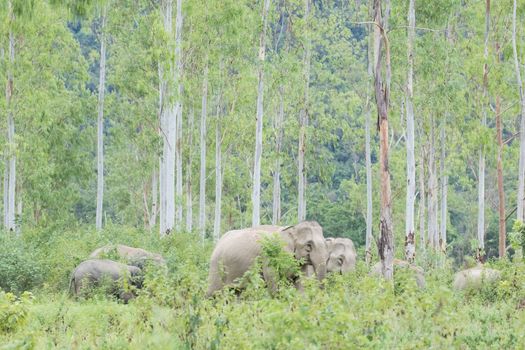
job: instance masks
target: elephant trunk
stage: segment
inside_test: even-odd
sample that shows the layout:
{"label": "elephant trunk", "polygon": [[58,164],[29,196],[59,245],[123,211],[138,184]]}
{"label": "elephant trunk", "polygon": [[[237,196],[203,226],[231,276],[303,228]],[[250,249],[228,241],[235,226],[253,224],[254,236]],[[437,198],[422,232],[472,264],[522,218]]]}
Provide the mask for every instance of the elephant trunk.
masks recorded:
{"label": "elephant trunk", "polygon": [[313,267],[316,275],[319,281],[321,281],[325,278],[326,272],[326,263],[323,261],[317,264],[313,264]]}

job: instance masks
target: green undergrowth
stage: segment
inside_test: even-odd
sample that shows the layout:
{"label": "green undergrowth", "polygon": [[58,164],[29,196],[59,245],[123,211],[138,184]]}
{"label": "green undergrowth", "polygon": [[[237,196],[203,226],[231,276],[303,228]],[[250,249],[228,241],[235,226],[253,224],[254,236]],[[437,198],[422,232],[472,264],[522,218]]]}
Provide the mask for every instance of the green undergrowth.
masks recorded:
{"label": "green undergrowth", "polygon": [[[109,229],[102,235],[80,228],[67,234],[50,234],[47,242],[23,237],[23,254],[31,254],[36,258],[19,261],[34,264],[35,269],[29,269],[27,281],[32,296],[13,289],[13,294],[0,293],[0,320],[13,319],[9,326],[0,328],[0,349],[293,349],[509,349],[525,347],[523,331],[525,324],[525,266],[505,261],[491,263],[494,267],[502,271],[503,279],[478,291],[455,292],[451,288],[454,273],[448,269],[434,269],[426,273],[427,287],[420,291],[407,269],[396,270],[394,285],[368,275],[368,268],[360,261],[355,273],[346,276],[332,275],[325,280],[322,287],[313,279],[303,279],[304,293],[299,292],[289,284],[281,283],[276,293],[269,293],[256,269],[246,276],[246,290],[240,294],[232,290],[224,290],[211,299],[204,298],[207,282],[208,262],[212,246],[209,242],[204,244],[190,234],[177,234],[162,240],[144,232],[117,227]],[[129,244],[162,253],[168,261],[168,271],[151,268],[146,273],[143,290],[127,305],[104,294],[95,294],[92,298],[75,300],[67,292],[68,276],[72,268],[95,248],[108,242]],[[268,243],[267,256],[278,275],[297,268],[273,245]],[[36,270],[40,275],[31,279]]]}

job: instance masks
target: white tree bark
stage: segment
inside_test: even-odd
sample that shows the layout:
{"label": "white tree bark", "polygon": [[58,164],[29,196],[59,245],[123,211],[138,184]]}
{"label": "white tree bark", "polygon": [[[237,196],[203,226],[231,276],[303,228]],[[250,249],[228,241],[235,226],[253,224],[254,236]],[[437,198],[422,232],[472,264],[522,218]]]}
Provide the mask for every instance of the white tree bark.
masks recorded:
{"label": "white tree bark", "polygon": [[440,248],[442,253],[446,255],[447,237],[447,215],[448,211],[447,206],[448,176],[446,173],[445,161],[446,157],[446,138],[445,133],[446,123],[444,119],[441,130],[441,157],[440,162],[441,184],[441,210],[440,233]]}
{"label": "white tree bark", "polygon": [[513,21],[512,42],[516,77],[519,91],[520,101],[520,145],[519,168],[518,184],[517,205],[517,220],[523,221],[524,213],[525,187],[525,94],[521,76],[520,65],[517,52],[516,37],[516,21],[517,1],[513,0]]}
{"label": "white tree bark", "polygon": [[276,157],[273,175],[273,209],[272,224],[275,225],[279,224],[281,219],[281,186],[280,182],[281,160],[281,155],[280,155],[282,146],[283,134],[284,108],[284,88],[281,84],[279,87],[279,110],[276,115],[274,127],[276,132]]}
{"label": "white tree bark", "polygon": [[[477,258],[480,262],[484,253],[485,220],[485,156],[484,145],[481,144],[479,154],[478,186],[478,208],[477,237],[478,243]],[[486,127],[488,97],[488,43],[490,24],[490,0],[486,0],[485,22],[484,51],[483,82],[483,92],[482,115],[482,128]]]}
{"label": "white tree bark", "polygon": [[215,190],[215,211],[214,226],[213,235],[214,241],[218,241],[220,237],[221,229],[221,215],[222,193],[222,162],[221,145],[222,141],[221,128],[221,93],[219,92],[217,107],[216,128],[215,156],[216,173]]}
{"label": "white tree bark", "polygon": [[435,170],[435,146],[434,123],[434,119],[432,115],[431,120],[431,131],[429,152],[428,163],[428,170],[429,174],[428,179],[428,238],[429,246],[436,250],[438,246],[437,217],[437,184]]}
{"label": "white tree bark", "polygon": [[254,157],[253,187],[252,198],[252,226],[258,226],[260,223],[260,198],[261,176],[262,141],[263,125],[263,103],[264,81],[264,66],[266,46],[266,42],[267,20],[270,3],[270,0],[265,0],[264,3],[262,13],[262,22],[263,24],[260,37],[258,72],[257,112],[256,119],[256,137]]}
{"label": "white tree bark", "polygon": [[425,159],[423,143],[421,138],[421,157],[420,161],[419,184],[419,194],[420,198],[419,205],[419,220],[420,242],[421,250],[426,250],[425,233],[425,226],[426,204],[426,199],[425,176]]}
{"label": "white tree bark", "polygon": [[[373,236],[372,237],[373,213],[372,188],[372,175],[371,152],[371,137],[370,133],[371,125],[371,99],[369,87],[373,78],[373,66],[374,52],[374,31],[376,26],[369,25],[367,56],[367,71],[370,82],[367,86],[367,96],[365,106],[365,156],[366,178],[366,194],[367,200],[366,223],[365,250],[365,260],[367,264],[370,264],[372,260],[372,251],[371,247]],[[372,13],[372,8],[369,6],[369,12]]]}
{"label": "white tree bark", "polygon": [[208,66],[206,62],[204,73],[202,92],[202,105],[201,112],[200,135],[200,163],[199,206],[199,231],[202,239],[205,239],[206,229],[205,197],[206,179],[206,127],[207,105],[208,83]]}
{"label": "white tree bark", "polygon": [[157,202],[158,200],[158,174],[156,168],[155,166],[152,175],[151,183],[152,191],[152,201],[150,214],[149,227],[151,231],[156,224],[156,220],[158,212]]}
{"label": "white tree bark", "polygon": [[188,163],[186,171],[186,232],[192,232],[193,228],[193,203],[192,172],[193,144],[194,115],[193,105],[192,106],[189,114],[188,121],[188,127],[187,131],[188,137]]}
{"label": "white tree bark", "polygon": [[183,23],[182,10],[182,0],[177,0],[176,27],[176,38],[175,55],[176,61],[175,80],[178,84],[176,123],[175,143],[176,175],[176,224],[177,230],[180,230],[182,226],[183,216],[183,187],[182,182],[183,172],[182,165],[183,161],[182,156],[182,106],[182,93],[183,89],[182,80],[182,27]]}
{"label": "white tree bark", "polygon": [[305,50],[303,60],[303,77],[305,84],[304,88],[303,103],[299,117],[299,134],[298,157],[298,221],[300,222],[306,220],[306,190],[307,182],[305,162],[306,142],[306,130],[308,125],[309,95],[310,67],[311,44],[310,40],[309,33],[310,0],[305,0],[305,10],[304,19],[306,23],[305,30]]}
{"label": "white tree bark", "polygon": [[106,65],[106,36],[105,31],[107,7],[105,5],[102,10],[100,30],[100,50],[99,73],[98,102],[97,108],[98,112],[97,121],[97,190],[96,213],[96,230],[102,230],[104,183],[104,150],[103,146],[104,126],[104,107],[105,87]]}
{"label": "white tree bark", "polygon": [[408,35],[407,46],[408,66],[406,96],[406,111],[407,133],[406,137],[407,159],[407,182],[406,205],[406,219],[405,242],[405,259],[410,262],[413,262],[415,258],[415,222],[414,217],[415,195],[416,176],[415,153],[414,149],[415,141],[413,99],[413,71],[414,57],[413,47],[415,35],[415,9],[414,0],[410,0],[409,4],[408,21]]}
{"label": "white tree bark", "polygon": [[[15,62],[15,44],[14,33],[10,27],[9,33],[9,61],[7,73],[6,98],[8,140],[8,179],[7,202],[7,210],[6,229],[15,232],[15,200],[16,178],[16,155],[15,151],[16,147],[14,138],[15,137],[14,113],[12,104],[14,79],[13,76],[13,69]],[[8,2],[9,22],[10,20],[9,26],[11,26],[14,21],[14,17],[11,0]]]}
{"label": "white tree bark", "polygon": [[[174,141],[176,134],[176,122],[178,111],[178,107],[173,101],[174,89],[173,82],[168,79],[168,71],[170,76],[174,76],[174,62],[169,62],[168,64],[164,64],[160,71],[161,75],[161,82],[164,86],[164,93],[162,100],[161,131],[163,135],[163,152],[161,164],[161,191],[162,197],[160,217],[161,217],[161,237],[173,231],[175,222],[175,146]],[[173,35],[172,20],[173,0],[163,0],[161,7],[162,14],[164,21],[164,29],[170,39]]]}

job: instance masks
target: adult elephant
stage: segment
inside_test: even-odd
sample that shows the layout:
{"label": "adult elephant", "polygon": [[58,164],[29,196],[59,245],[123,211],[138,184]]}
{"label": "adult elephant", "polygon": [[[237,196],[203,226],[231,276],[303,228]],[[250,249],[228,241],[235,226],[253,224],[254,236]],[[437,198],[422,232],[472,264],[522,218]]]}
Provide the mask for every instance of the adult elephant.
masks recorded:
{"label": "adult elephant", "polygon": [[110,260],[102,259],[90,259],[79,264],[71,274],[69,288],[72,293],[79,296],[85,288],[98,285],[105,280],[110,284],[113,293],[126,302],[136,296],[132,292],[120,289],[119,281],[126,285],[124,281],[140,289],[142,282],[142,273],[141,269],[135,266],[131,266]]}
{"label": "adult elephant", "polygon": [[[218,242],[211,256],[207,297],[226,286],[232,284],[248,271],[257,257],[261,255],[261,239],[276,234],[284,241],[284,249],[303,262],[301,269],[305,272],[308,266],[312,266],[319,280],[324,279],[326,272],[327,250],[321,225],[314,221],[305,221],[293,226],[287,227],[265,225],[257,227],[230,231],[224,234]],[[267,283],[272,285],[271,275],[268,270],[263,267],[263,274]]]}
{"label": "adult elephant", "polygon": [[357,254],[353,243],[351,239],[345,238],[326,238],[326,243],[328,252],[327,269],[327,273],[337,273],[344,274],[355,270]]}
{"label": "adult elephant", "polygon": [[137,248],[124,245],[120,244],[108,244],[93,251],[89,256],[90,259],[99,259],[102,257],[106,257],[114,252],[118,258],[126,260],[130,264],[138,267],[143,268],[146,262],[152,262],[159,265],[163,266],[167,265],[165,259],[159,254],[150,252],[141,248]]}
{"label": "adult elephant", "polygon": [[478,266],[468,269],[460,271],[455,274],[453,284],[453,288],[457,290],[474,289],[479,289],[486,284],[496,283],[501,277],[500,271],[484,267],[483,265],[479,264]]}

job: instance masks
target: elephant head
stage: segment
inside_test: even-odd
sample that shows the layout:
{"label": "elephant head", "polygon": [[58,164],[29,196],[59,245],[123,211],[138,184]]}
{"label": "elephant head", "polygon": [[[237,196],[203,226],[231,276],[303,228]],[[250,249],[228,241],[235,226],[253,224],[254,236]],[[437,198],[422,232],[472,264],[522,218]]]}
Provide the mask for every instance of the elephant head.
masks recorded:
{"label": "elephant head", "polygon": [[311,264],[319,280],[324,279],[326,272],[326,263],[328,255],[325,240],[323,234],[322,228],[316,221],[305,221],[296,225],[285,228],[282,232],[288,235],[288,249],[293,252],[296,259],[303,259],[304,263],[304,268]]}
{"label": "elephant head", "polygon": [[350,239],[346,238],[327,238],[326,243],[328,251],[327,272],[331,273],[335,272],[336,273],[344,274],[351,271],[355,269],[356,259],[356,253],[355,248],[353,243]]}

